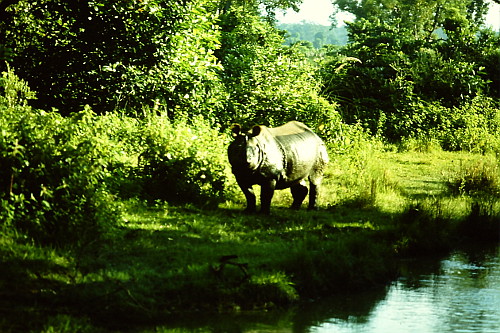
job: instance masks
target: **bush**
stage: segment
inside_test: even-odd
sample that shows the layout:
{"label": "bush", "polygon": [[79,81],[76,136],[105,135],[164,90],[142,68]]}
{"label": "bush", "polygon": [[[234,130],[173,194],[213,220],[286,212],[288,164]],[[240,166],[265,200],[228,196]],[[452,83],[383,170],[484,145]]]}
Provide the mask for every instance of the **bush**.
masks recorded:
{"label": "bush", "polygon": [[24,233],[37,242],[58,245],[85,243],[97,239],[119,216],[102,181],[108,176],[109,156],[112,146],[103,141],[94,128],[95,116],[89,108],[75,114],[70,118],[63,118],[58,113],[33,110],[27,106],[25,98],[33,96],[26,84],[20,80],[10,70],[3,74],[2,84],[6,95],[0,99],[0,129],[3,133],[0,137],[0,167],[2,174],[0,181],[0,199],[2,208],[0,215],[4,229],[15,229]]}
{"label": "bush", "polygon": [[463,150],[477,153],[500,152],[500,140],[497,134],[500,130],[500,113],[497,103],[494,99],[482,96],[478,96],[471,100],[455,107],[446,107],[437,102],[429,102],[416,98],[411,100],[406,104],[399,105],[396,111],[386,116],[382,113],[383,122],[379,120],[377,131],[390,140],[401,140],[407,143],[414,140],[427,143],[431,146],[438,143],[443,149],[454,151]]}
{"label": "bush", "polygon": [[459,107],[448,109],[442,116],[441,128],[438,127],[435,135],[442,143],[443,148],[450,150],[464,150],[477,153],[487,153],[489,152],[500,153],[500,139],[498,135],[500,131],[500,110],[497,102],[490,98],[479,96]]}
{"label": "bush", "polygon": [[228,183],[228,166],[226,154],[227,139],[215,128],[202,118],[198,117],[192,120],[192,125],[188,124],[187,118],[172,122],[166,114],[149,114],[146,118],[141,135],[144,141],[144,149],[140,155],[139,166],[139,172],[144,182],[145,197],[152,199],[161,199],[176,203],[183,203],[188,202],[205,205],[213,205],[224,200]]}

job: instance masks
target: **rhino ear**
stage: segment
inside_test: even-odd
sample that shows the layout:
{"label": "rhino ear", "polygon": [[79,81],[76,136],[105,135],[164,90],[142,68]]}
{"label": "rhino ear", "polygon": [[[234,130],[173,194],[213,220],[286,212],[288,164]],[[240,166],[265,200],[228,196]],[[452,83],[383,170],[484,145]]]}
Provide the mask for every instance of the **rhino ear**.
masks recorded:
{"label": "rhino ear", "polygon": [[241,125],[237,124],[234,124],[231,126],[232,136],[236,138],[241,132]]}
{"label": "rhino ear", "polygon": [[258,136],[261,132],[262,131],[262,127],[257,125],[258,126],[254,126],[252,129],[252,136]]}

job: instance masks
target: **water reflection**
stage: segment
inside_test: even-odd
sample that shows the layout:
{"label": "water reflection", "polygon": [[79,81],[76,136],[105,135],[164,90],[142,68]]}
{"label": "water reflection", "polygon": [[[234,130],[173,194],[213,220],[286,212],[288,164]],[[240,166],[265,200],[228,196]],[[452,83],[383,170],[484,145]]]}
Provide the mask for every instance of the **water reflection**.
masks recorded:
{"label": "water reflection", "polygon": [[348,321],[328,320],[324,323],[311,328],[310,332],[496,332],[500,332],[500,256],[498,247],[493,250],[488,251],[473,249],[469,251],[452,253],[451,257],[436,263],[430,260],[422,260],[402,263],[402,277],[393,283],[387,293],[386,297],[375,306],[364,323],[353,323]]}
{"label": "water reflection", "polygon": [[290,311],[234,315],[230,316],[212,316],[178,317],[167,326],[155,329],[156,332],[170,332],[172,328],[176,332],[317,332],[437,332],[441,333],[450,332],[500,332],[500,246],[488,250],[475,248],[464,251],[457,251],[446,258],[409,260],[401,263],[401,277],[387,288],[353,295],[338,295],[333,298],[301,305]]}

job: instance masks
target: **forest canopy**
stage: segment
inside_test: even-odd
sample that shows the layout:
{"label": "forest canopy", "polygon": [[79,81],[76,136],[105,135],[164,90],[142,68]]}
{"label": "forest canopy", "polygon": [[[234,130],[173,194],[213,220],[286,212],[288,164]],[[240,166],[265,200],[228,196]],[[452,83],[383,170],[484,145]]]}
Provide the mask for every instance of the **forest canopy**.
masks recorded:
{"label": "forest canopy", "polygon": [[284,37],[292,35],[277,28],[273,13],[278,9],[298,9],[301,0],[183,0],[108,1],[3,0],[0,4],[0,32],[4,38],[0,55],[37,94],[37,99],[30,102],[33,107],[48,110],[55,108],[64,116],[79,111],[87,104],[99,114],[116,110],[139,115],[144,107],[165,110],[172,118],[179,114],[202,115],[214,123],[225,125],[233,121],[277,124],[290,119],[298,119],[317,126],[335,122],[338,111],[346,123],[358,122],[374,133],[381,133],[392,140],[415,134],[415,120],[421,132],[436,127],[436,113],[442,113],[440,108],[459,108],[476,100],[498,99],[500,95],[499,35],[482,27],[488,8],[486,1],[348,0],[333,0],[334,8],[355,14],[355,20],[347,24],[348,44],[340,46],[319,31],[315,34],[321,51],[313,58],[296,33],[296,42],[284,46]]}
{"label": "forest canopy", "polygon": [[290,120],[302,121],[315,130],[326,142],[333,155],[360,155],[368,140],[397,143],[419,140],[447,149],[500,154],[500,38],[498,33],[482,27],[486,6],[482,1],[426,1],[420,0],[334,1],[338,8],[355,14],[356,18],[346,26],[348,41],[345,45],[323,45],[319,48],[299,40],[293,43],[284,42],[288,32],[277,28],[274,16],[275,9],[297,8],[300,0],[139,0],[115,1],[5,0],[0,2],[0,65],[2,72],[0,83],[0,231],[10,235],[21,235],[38,243],[60,246],[86,246],[111,230],[120,220],[120,200],[131,199],[212,206],[232,200],[236,186],[229,174],[226,152],[229,137],[228,128],[232,122],[276,126]]}

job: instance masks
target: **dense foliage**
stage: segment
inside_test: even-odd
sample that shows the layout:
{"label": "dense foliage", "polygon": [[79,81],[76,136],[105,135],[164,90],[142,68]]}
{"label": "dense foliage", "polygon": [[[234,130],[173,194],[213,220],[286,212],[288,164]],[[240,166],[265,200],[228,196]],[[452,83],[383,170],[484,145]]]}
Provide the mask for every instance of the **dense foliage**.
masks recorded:
{"label": "dense foliage", "polygon": [[[128,1],[94,0],[3,0],[0,9],[0,193],[0,331],[72,331],[95,332],[97,327],[132,330],[181,311],[200,312],[266,309],[333,293],[375,287],[396,277],[395,258],[447,250],[471,240],[498,242],[500,181],[499,34],[479,27],[485,10],[485,1],[338,0],[334,3],[357,16],[348,26],[348,45],[326,45],[319,50],[304,41],[287,45],[272,16],[276,8],[296,8],[301,0],[151,0]],[[288,192],[276,193],[271,216],[240,215],[244,200],[230,172],[226,154],[230,123],[278,125],[293,119],[307,123],[327,142],[332,162],[327,167],[319,212],[290,211]]]}
{"label": "dense foliage", "polygon": [[0,179],[0,218],[3,231],[15,229],[22,231],[38,242],[61,245],[78,244],[83,245],[94,240],[114,225],[118,217],[117,212],[103,183],[109,175],[111,165],[108,157],[111,153],[110,146],[104,142],[99,130],[99,121],[88,108],[65,119],[59,113],[34,110],[26,104],[26,99],[35,97],[24,82],[18,80],[12,72],[5,72],[2,79],[6,95],[0,97],[0,123],[1,127],[0,146],[0,167],[2,171]]}
{"label": "dense foliage", "polygon": [[304,55],[297,49],[283,46],[283,36],[267,22],[262,20],[258,14],[258,7],[247,3],[245,6],[232,8],[221,15],[221,47],[216,54],[220,58],[223,69],[221,78],[229,95],[225,110],[218,118],[224,123],[232,120],[247,124],[262,123],[268,125],[277,125],[287,121],[295,119],[303,121],[313,127],[330,128],[334,131],[340,125],[340,119],[335,109],[335,104],[330,104],[319,95],[320,84],[313,75],[314,71]]}
{"label": "dense foliage", "polygon": [[[350,44],[331,53],[331,59],[325,61],[320,73],[324,83],[324,92],[330,100],[340,101],[343,119],[349,123],[361,122],[374,133],[378,133],[391,140],[399,140],[405,137],[433,137],[439,131],[438,138],[448,137],[442,143],[446,149],[469,149],[461,138],[451,143],[449,139],[458,132],[478,132],[477,136],[484,137],[485,133],[496,136],[500,82],[498,69],[500,64],[500,36],[491,30],[480,28],[487,7],[485,1],[360,1],[339,0],[334,3],[341,9],[357,15],[356,21],[348,24]],[[482,119],[476,125],[472,119]],[[358,60],[345,62],[345,58]]]}
{"label": "dense foliage", "polygon": [[231,187],[227,179],[228,174],[225,150],[227,144],[225,136],[201,117],[193,120],[188,124],[185,118],[172,122],[166,113],[158,115],[152,112],[139,119],[113,113],[98,116],[88,107],[65,118],[55,111],[49,112],[33,109],[27,105],[27,99],[35,97],[24,82],[18,79],[11,70],[4,73],[2,81],[5,91],[0,100],[0,123],[2,127],[0,165],[3,174],[0,180],[0,191],[2,228],[6,230],[13,227],[24,232],[38,242],[60,245],[75,244],[84,245],[110,230],[120,217],[119,208],[113,201],[117,198],[139,197],[152,200],[161,199],[173,202],[192,202],[203,206],[224,201]]}
{"label": "dense foliage", "polygon": [[199,115],[223,125],[235,120],[244,120],[274,124],[293,119],[303,120],[314,126],[338,120],[332,107],[318,96],[319,84],[312,76],[313,71],[305,62],[302,55],[283,46],[283,36],[271,25],[272,19],[264,20],[260,17],[259,5],[271,13],[277,8],[295,7],[298,1],[227,1],[205,0],[179,1],[159,0],[117,3],[112,1],[62,1],[48,0],[32,1],[18,0],[6,8],[0,30],[7,38],[2,48],[9,51],[8,61],[38,94],[38,100],[30,102],[32,106],[45,109],[56,107],[62,115],[80,111],[87,104],[98,114],[118,109],[133,115],[145,106],[158,110],[165,110],[172,119],[180,113]]}
{"label": "dense foliage", "polygon": [[32,105],[47,109],[57,107],[65,114],[79,111],[85,105],[89,105],[98,112],[160,104],[170,108],[181,106],[193,112],[207,112],[214,107],[213,95],[218,92],[216,76],[214,72],[218,67],[211,51],[217,42],[217,31],[213,26],[213,19],[207,8],[213,6],[213,1],[198,0],[186,1],[161,0],[157,1],[130,1],[118,3],[114,1],[56,1],[52,0],[26,1],[21,0],[6,9],[5,18],[0,25],[0,29],[6,38],[5,47],[11,51],[10,62],[39,94],[39,99]]}
{"label": "dense foliage", "polygon": [[348,45],[327,45],[315,51],[305,43],[285,44],[286,32],[276,29],[273,17],[274,9],[297,8],[298,0],[221,1],[213,0],[84,1],[11,0],[0,3],[0,33],[5,37],[0,48],[3,64],[0,162],[2,169],[0,180],[3,226],[20,230],[39,242],[85,242],[93,233],[100,234],[116,219],[116,198],[138,198],[194,203],[201,206],[219,204],[231,196],[234,184],[227,168],[225,148],[227,144],[226,128],[232,123],[278,125],[293,119],[305,122],[319,133],[337,154],[362,150],[357,144],[366,130],[381,140],[406,141],[413,139],[436,143],[445,149],[473,151],[483,153],[500,151],[499,73],[500,41],[498,34],[480,27],[486,8],[483,1],[416,2],[408,1],[335,1],[338,7],[356,15],[356,20],[348,24],[349,41]]}

